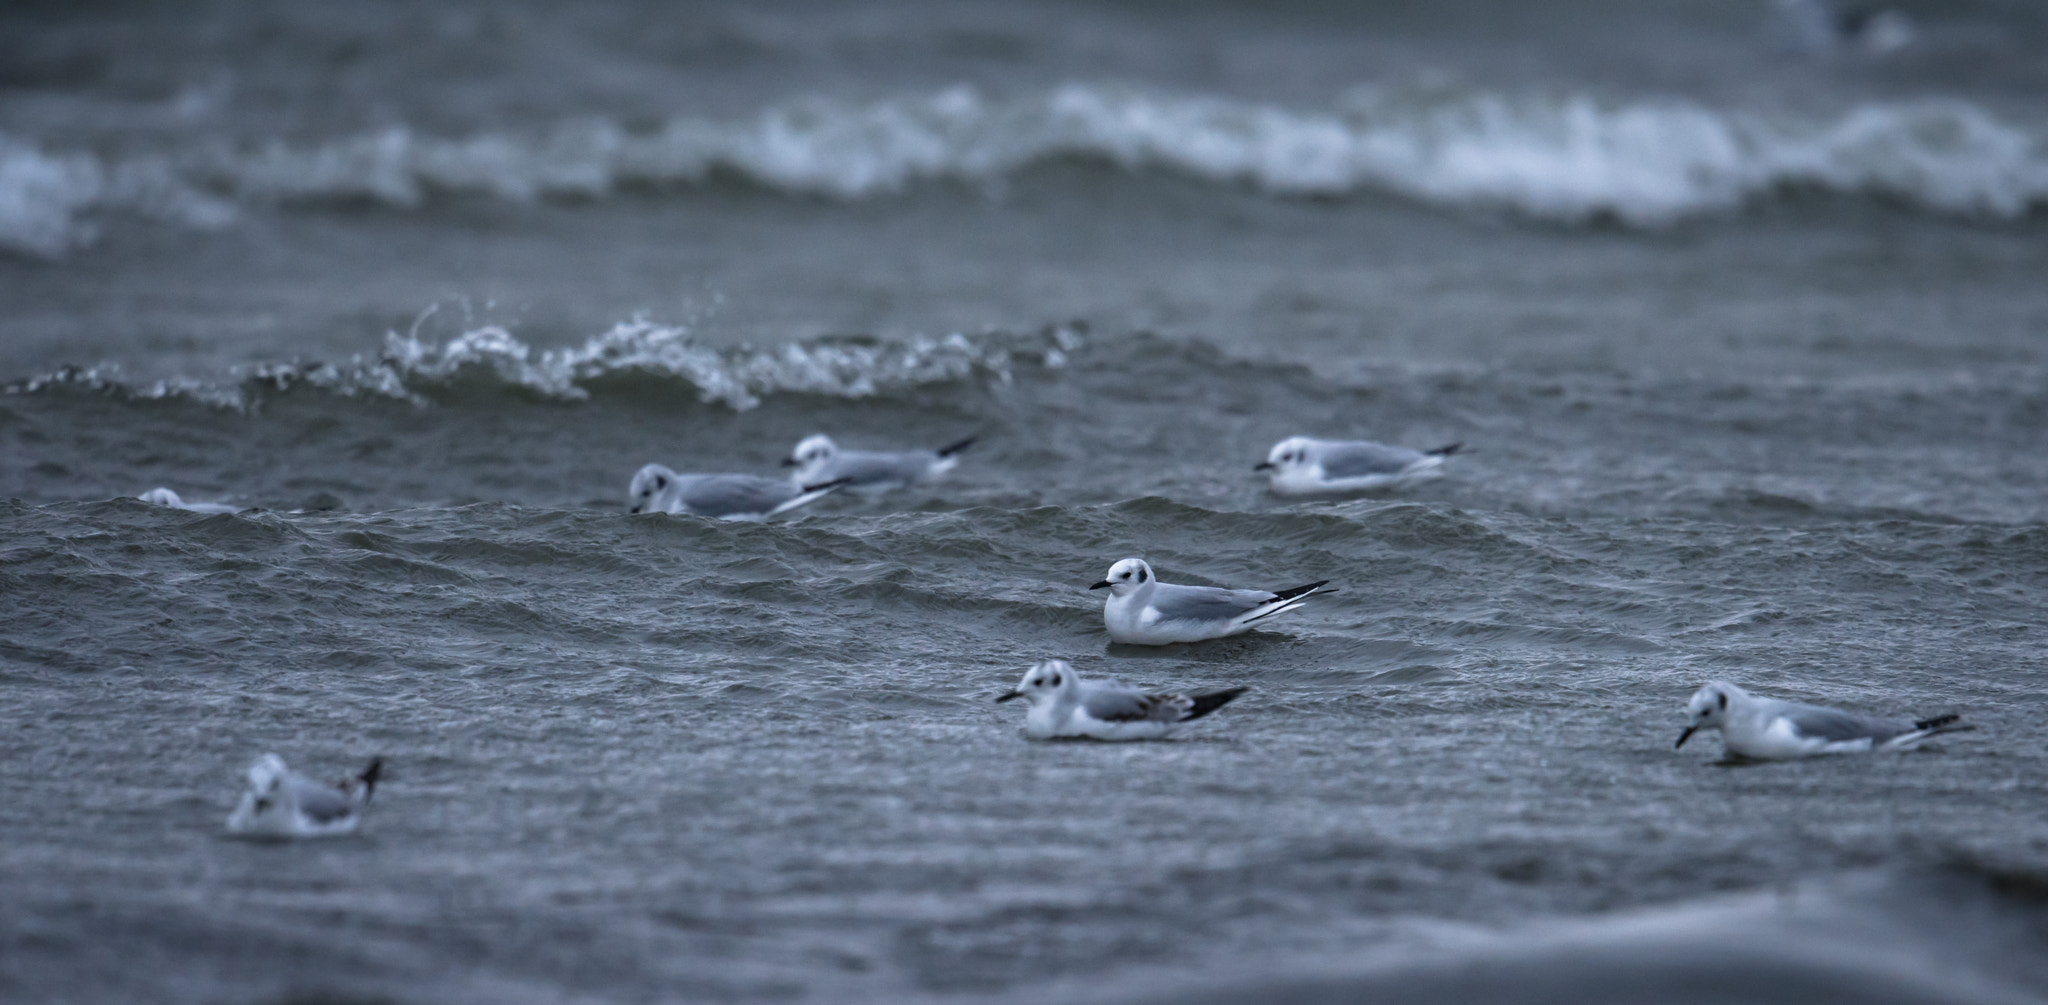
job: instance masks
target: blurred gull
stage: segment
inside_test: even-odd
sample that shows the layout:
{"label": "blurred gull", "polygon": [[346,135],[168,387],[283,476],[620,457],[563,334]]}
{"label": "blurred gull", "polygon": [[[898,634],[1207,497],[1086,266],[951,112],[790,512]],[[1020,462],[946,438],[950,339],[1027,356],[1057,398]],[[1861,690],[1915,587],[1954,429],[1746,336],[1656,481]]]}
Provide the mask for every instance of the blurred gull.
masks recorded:
{"label": "blurred gull", "polygon": [[1107,588],[1112,592],[1104,607],[1104,622],[1113,642],[1149,645],[1163,645],[1225,637],[1247,631],[1259,621],[1297,606],[1330,582],[1326,580],[1275,592],[1159,583],[1147,562],[1131,557],[1114,563],[1103,581],[1091,585],[1090,590]]}
{"label": "blurred gull", "polygon": [[935,450],[896,452],[855,451],[842,449],[828,436],[816,433],[800,442],[782,465],[797,468],[792,480],[798,484],[814,484],[843,479],[850,490],[866,494],[878,493],[932,479],[954,468],[958,462],[958,454],[976,442],[977,437],[969,437]]}
{"label": "blurred gull", "polygon": [[1025,734],[1033,739],[1088,738],[1103,740],[1130,740],[1164,738],[1187,722],[1209,714],[1246,690],[1243,686],[1189,695],[1151,692],[1110,681],[1083,681],[1064,660],[1047,660],[1028,670],[1016,689],[995,699],[998,703],[1023,696],[1032,705],[1025,721]]}
{"label": "blurred gull", "polygon": [[656,512],[697,515],[722,519],[756,521],[802,506],[848,483],[843,479],[808,485],[795,485],[785,481],[744,474],[679,474],[660,464],[647,464],[635,474],[630,486],[628,502],[630,513]]}
{"label": "blurred gull", "polygon": [[361,774],[330,784],[317,783],[291,771],[277,754],[265,754],[246,773],[250,786],[227,821],[228,831],[242,836],[283,838],[329,836],[354,832],[382,773],[382,758],[374,759]]}
{"label": "blurred gull", "polygon": [[1681,748],[1694,732],[1703,728],[1720,730],[1728,757],[1765,760],[1792,759],[1823,754],[1909,749],[1929,737],[1943,733],[1973,730],[1974,726],[1956,724],[1961,716],[1952,713],[1919,720],[1870,717],[1835,709],[1754,696],[1733,684],[1714,680],[1695,693],[1687,706],[1693,722],[1681,733],[1676,745]]}
{"label": "blurred gull", "polygon": [[156,487],[136,497],[149,504],[192,512],[214,514],[238,512],[237,508],[228,504],[184,501],[173,489],[165,487]]}
{"label": "blurred gull", "polygon": [[1282,440],[1270,450],[1267,460],[1255,466],[1254,471],[1269,471],[1272,491],[1292,495],[1368,491],[1439,476],[1445,459],[1462,448],[1462,442],[1426,451],[1365,441],[1339,441],[1297,436]]}
{"label": "blurred gull", "polygon": [[1892,8],[1861,5],[1838,6],[1825,0],[1771,0],[1766,22],[1767,33],[1778,43],[1805,53],[1828,54],[1844,50],[1856,51],[1871,56],[1881,56],[1912,45],[1917,35],[1915,24],[1904,12]]}

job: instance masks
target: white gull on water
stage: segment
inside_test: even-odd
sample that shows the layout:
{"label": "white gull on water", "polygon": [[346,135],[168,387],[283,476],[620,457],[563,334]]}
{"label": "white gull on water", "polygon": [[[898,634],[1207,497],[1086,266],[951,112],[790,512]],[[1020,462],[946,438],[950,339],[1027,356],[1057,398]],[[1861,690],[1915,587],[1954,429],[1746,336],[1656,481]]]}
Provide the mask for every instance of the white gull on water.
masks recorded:
{"label": "white gull on water", "polygon": [[1273,445],[1265,461],[1255,465],[1254,470],[1269,472],[1271,490],[1279,494],[1298,495],[1369,491],[1440,476],[1445,459],[1463,448],[1460,442],[1426,451],[1368,441],[1343,441],[1294,436]]}
{"label": "white gull on water", "polygon": [[1687,706],[1692,720],[1679,737],[1676,746],[1681,747],[1698,729],[1715,729],[1721,732],[1725,751],[1732,758],[1767,760],[1796,759],[1812,755],[1910,749],[1933,735],[1971,730],[1976,727],[1958,724],[1959,715],[1951,713],[1918,720],[1867,716],[1836,709],[1756,696],[1729,682],[1713,681],[1697,690]]}
{"label": "white gull on water", "polygon": [[1032,706],[1025,719],[1025,734],[1033,739],[1082,738],[1105,740],[1132,740],[1165,738],[1185,723],[1209,714],[1245,691],[1245,686],[1192,694],[1152,692],[1111,681],[1083,681],[1065,660],[1047,660],[1030,668],[1015,689],[995,699],[998,703],[1022,697]]}
{"label": "white gull on water", "polygon": [[243,836],[285,838],[331,836],[354,832],[381,776],[383,761],[375,758],[361,774],[332,783],[318,783],[290,770],[279,756],[270,752],[259,759],[247,771],[249,787],[228,819],[227,828],[232,833]]}
{"label": "white gull on water", "polygon": [[149,504],[192,512],[214,514],[239,512],[237,507],[227,504],[203,502],[189,502],[182,499],[178,493],[167,487],[157,487],[141,494],[137,498]]}
{"label": "white gull on water", "polygon": [[796,484],[816,484],[843,479],[850,490],[864,494],[884,492],[935,478],[957,466],[959,454],[977,441],[977,437],[969,437],[934,450],[891,452],[844,450],[825,434],[814,434],[800,442],[782,465],[797,468],[792,479]]}
{"label": "white gull on water", "polygon": [[1112,591],[1104,607],[1104,621],[1113,642],[1154,646],[1206,640],[1243,633],[1264,619],[1300,605],[1330,582],[1325,580],[1279,591],[1243,590],[1159,583],[1150,566],[1141,559],[1127,558],[1111,566],[1105,579],[1089,587]]}
{"label": "white gull on water", "polygon": [[696,515],[723,519],[757,521],[802,506],[846,484],[843,479],[820,484],[796,485],[785,481],[744,474],[679,474],[660,464],[647,464],[636,473],[629,487],[628,507],[631,513],[655,512]]}

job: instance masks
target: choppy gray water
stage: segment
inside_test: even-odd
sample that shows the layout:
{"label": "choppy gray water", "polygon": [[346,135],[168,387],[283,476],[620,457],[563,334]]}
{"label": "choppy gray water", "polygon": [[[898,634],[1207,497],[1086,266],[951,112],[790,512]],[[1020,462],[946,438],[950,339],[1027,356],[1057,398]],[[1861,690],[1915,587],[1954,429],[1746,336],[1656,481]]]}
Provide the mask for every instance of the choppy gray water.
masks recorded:
{"label": "choppy gray water", "polygon": [[[835,9],[251,6],[9,10],[0,98],[0,995],[11,1001],[1293,1000],[2032,1001],[2048,995],[2043,600],[2048,584],[2048,191],[2038,9],[1996,4],[1913,7],[1916,41],[1891,54],[1790,51],[1740,5],[1393,5],[1370,10],[918,5]],[[873,501],[832,498],[765,525],[625,514],[625,483],[641,463],[768,474],[800,436],[823,429],[853,447],[980,441],[947,480]],[[1673,752],[1685,697],[1710,677],[1870,712],[1961,712],[1983,728],[1917,754],[1716,767],[1712,736]],[[1043,657],[1147,685],[1252,689],[1170,743],[1031,744],[998,694]],[[1327,578],[1341,588],[1255,634],[1161,651],[1108,645],[1091,581],[1130,554],[1177,581],[1276,587]],[[1439,480],[1359,500],[1289,501],[1268,494],[1250,466],[1290,433],[1469,445]],[[361,834],[284,846],[224,839],[242,768],[267,750],[318,776],[389,763]],[[205,516],[135,502],[152,485],[251,509]]]}

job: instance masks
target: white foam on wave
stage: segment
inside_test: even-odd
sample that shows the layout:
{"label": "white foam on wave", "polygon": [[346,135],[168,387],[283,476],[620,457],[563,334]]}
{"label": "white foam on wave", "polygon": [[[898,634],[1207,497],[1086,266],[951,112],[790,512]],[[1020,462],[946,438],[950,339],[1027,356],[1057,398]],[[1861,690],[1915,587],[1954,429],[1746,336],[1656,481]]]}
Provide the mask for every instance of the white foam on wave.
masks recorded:
{"label": "white foam on wave", "polygon": [[99,163],[88,155],[50,156],[34,145],[15,141],[0,133],[0,246],[43,256],[57,256],[90,238],[90,232],[77,216],[97,200],[103,186]]}
{"label": "white foam on wave", "polygon": [[1020,97],[994,100],[968,87],[864,104],[809,98],[733,121],[680,116],[655,129],[635,131],[604,119],[580,119],[531,133],[442,138],[400,128],[324,142],[204,150],[108,164],[87,153],[56,154],[0,137],[0,242],[39,253],[59,253],[87,235],[95,212],[129,209],[202,223],[225,220],[224,195],[246,203],[362,199],[395,206],[417,205],[437,190],[510,199],[599,198],[621,186],[698,184],[723,170],[782,191],[856,199],[894,193],[928,179],[988,182],[1036,162],[1062,157],[1098,158],[1137,171],[1159,169],[1284,195],[1336,196],[1378,190],[1438,204],[1492,206],[1568,223],[1601,216],[1644,227],[1731,208],[1780,188],[1807,187],[1849,195],[1883,195],[1939,212],[2013,219],[2048,201],[2048,142],[1965,101],[1866,104],[1821,120],[1721,110],[1682,100],[1604,101],[1581,95],[1507,95],[1484,91],[1359,90],[1322,109],[1108,86],[1074,84]]}
{"label": "white foam on wave", "polygon": [[917,338],[905,341],[838,339],[788,343],[772,348],[713,349],[694,341],[688,329],[635,318],[573,347],[536,352],[501,327],[475,329],[438,346],[394,334],[387,336],[386,363],[409,380],[447,381],[469,367],[486,367],[504,381],[550,397],[571,400],[588,398],[587,383],[605,378],[635,375],[682,378],[695,387],[700,400],[743,410],[757,406],[766,394],[790,392],[862,399],[901,388],[981,377],[1008,383],[1020,358],[1057,367],[1080,337],[1063,328],[1049,330],[1042,345],[1020,336],[951,334],[942,338]]}
{"label": "white foam on wave", "polygon": [[1084,339],[1075,329],[1056,326],[1034,334],[993,333],[898,340],[840,338],[793,342],[770,348],[714,348],[697,342],[688,328],[635,318],[575,346],[536,350],[502,327],[482,326],[440,343],[389,332],[382,355],[339,363],[287,363],[234,368],[223,381],[185,378],[136,384],[124,383],[118,367],[69,368],[11,385],[5,392],[23,394],[73,386],[140,399],[187,398],[237,410],[248,410],[257,395],[305,386],[343,395],[394,398],[428,406],[439,391],[475,378],[553,400],[588,400],[594,382],[638,376],[685,381],[700,401],[746,411],[777,392],[864,398],[921,386],[976,379],[1008,384],[1022,365],[1058,370]]}
{"label": "white foam on wave", "polygon": [[198,190],[169,160],[152,156],[108,163],[90,153],[51,153],[36,144],[0,133],[0,249],[53,258],[91,242],[98,231],[92,218],[101,211],[118,210],[204,229],[225,225],[235,217],[234,205]]}

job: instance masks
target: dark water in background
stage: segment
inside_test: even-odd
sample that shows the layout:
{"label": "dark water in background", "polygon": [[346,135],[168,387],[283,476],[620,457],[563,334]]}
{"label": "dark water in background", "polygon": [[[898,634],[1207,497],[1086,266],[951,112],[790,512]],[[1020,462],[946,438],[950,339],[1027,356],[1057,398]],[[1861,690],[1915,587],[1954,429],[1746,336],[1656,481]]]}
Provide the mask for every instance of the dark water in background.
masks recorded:
{"label": "dark water in background", "polygon": [[[829,6],[20,5],[0,14],[0,996],[19,1001],[902,999],[2029,1001],[2048,995],[2043,600],[2048,584],[2048,10],[2017,2],[1909,5],[1919,36],[1895,54],[1792,52],[1747,4],[971,5]],[[870,503],[833,498],[767,526],[624,515],[624,484],[638,464],[761,472],[813,430],[865,447],[983,438],[948,482]],[[1743,768],[1710,767],[1713,740],[1673,753],[1683,699],[1707,677],[1877,712],[1962,711],[1983,727],[1925,754]],[[996,695],[1039,657],[1151,685],[1252,685],[1247,696],[1170,744],[1027,744]],[[1107,647],[1090,581],[1128,554],[1183,582],[1341,585],[1273,630],[1188,649]],[[323,776],[382,753],[392,768],[360,836],[285,847],[222,839],[242,768],[266,749]],[[1269,497],[1248,468],[1289,433],[1471,444],[1445,478],[1392,496],[1306,503]],[[128,498],[154,485],[259,509],[217,517],[151,508]]]}

